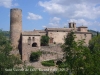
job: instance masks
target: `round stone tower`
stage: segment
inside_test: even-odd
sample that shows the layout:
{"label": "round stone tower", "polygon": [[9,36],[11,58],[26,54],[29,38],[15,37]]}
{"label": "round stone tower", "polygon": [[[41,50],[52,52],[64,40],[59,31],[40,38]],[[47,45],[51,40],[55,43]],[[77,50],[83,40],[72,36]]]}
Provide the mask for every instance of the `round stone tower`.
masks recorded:
{"label": "round stone tower", "polygon": [[10,37],[13,48],[19,48],[19,45],[21,40],[22,26],[22,10],[17,8],[14,8],[10,10]]}

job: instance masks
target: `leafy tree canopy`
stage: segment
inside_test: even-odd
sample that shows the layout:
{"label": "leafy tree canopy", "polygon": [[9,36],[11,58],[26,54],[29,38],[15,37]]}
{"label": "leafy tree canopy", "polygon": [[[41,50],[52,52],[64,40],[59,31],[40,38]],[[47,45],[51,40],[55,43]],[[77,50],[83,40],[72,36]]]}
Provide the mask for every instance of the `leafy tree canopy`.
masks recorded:
{"label": "leafy tree canopy", "polygon": [[10,52],[12,49],[11,44],[9,40],[10,39],[7,39],[4,35],[2,31],[0,31],[0,75],[5,75],[3,74],[7,75],[4,73],[6,73],[5,69],[8,68],[6,69],[12,68],[15,66],[13,65],[19,64],[20,60],[16,57],[15,56],[10,54]]}
{"label": "leafy tree canopy", "polygon": [[[67,74],[68,75],[72,74],[75,75],[95,75],[95,74],[99,75],[99,71],[100,69],[98,68],[96,69],[98,71],[95,71],[95,69],[94,69],[96,66],[97,63],[100,68],[100,66],[97,62],[96,64],[97,61],[94,63],[94,62],[97,58],[93,58],[95,57],[91,54],[91,50],[86,46],[84,46],[84,42],[85,44],[84,40],[81,40],[75,41],[75,37],[76,39],[74,32],[72,31],[69,33],[68,34],[66,38],[65,37],[65,42],[62,46],[62,48],[65,53],[65,57],[66,61],[64,63],[67,69],[68,69]],[[99,48],[97,46],[94,47]],[[98,59],[99,58],[100,58],[99,56]]]}
{"label": "leafy tree canopy", "polygon": [[38,61],[41,54],[41,52],[39,51],[35,52],[32,52],[30,56],[30,60],[31,62],[36,61]]}
{"label": "leafy tree canopy", "polygon": [[47,36],[42,36],[41,39],[41,45],[43,46],[47,46],[49,42],[49,37]]}

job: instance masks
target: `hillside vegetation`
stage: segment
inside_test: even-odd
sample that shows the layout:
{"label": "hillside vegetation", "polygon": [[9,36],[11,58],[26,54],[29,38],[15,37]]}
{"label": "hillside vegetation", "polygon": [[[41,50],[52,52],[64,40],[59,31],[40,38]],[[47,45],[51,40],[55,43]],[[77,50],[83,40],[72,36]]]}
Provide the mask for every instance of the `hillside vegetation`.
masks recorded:
{"label": "hillside vegetation", "polygon": [[9,38],[10,36],[10,31],[4,31],[0,30],[0,34],[1,33],[5,34],[3,35]]}
{"label": "hillside vegetation", "polygon": [[99,33],[100,35],[100,32],[99,32],[92,30],[87,30],[92,33],[93,36],[95,36]]}

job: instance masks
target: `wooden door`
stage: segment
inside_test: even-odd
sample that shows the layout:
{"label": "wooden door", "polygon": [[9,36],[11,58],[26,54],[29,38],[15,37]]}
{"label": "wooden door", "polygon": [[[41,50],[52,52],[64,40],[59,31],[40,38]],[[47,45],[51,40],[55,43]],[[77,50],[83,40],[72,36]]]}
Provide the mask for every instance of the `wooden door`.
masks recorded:
{"label": "wooden door", "polygon": [[50,43],[53,43],[53,38],[50,38]]}

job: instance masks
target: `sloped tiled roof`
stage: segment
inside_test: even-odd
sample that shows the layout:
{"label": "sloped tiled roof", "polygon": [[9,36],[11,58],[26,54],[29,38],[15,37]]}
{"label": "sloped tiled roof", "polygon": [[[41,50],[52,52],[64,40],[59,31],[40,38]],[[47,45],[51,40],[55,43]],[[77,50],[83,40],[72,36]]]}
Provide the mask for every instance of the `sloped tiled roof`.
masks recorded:
{"label": "sloped tiled roof", "polygon": [[83,32],[77,31],[74,33],[79,34],[93,34],[90,32]]}
{"label": "sloped tiled roof", "polygon": [[44,30],[33,30],[38,32],[41,33],[46,33],[46,31]]}
{"label": "sloped tiled roof", "polygon": [[83,26],[79,26],[78,28],[86,28],[88,27],[81,25]]}
{"label": "sloped tiled roof", "polygon": [[30,36],[34,35],[35,36],[40,36],[40,33],[37,31],[25,31],[21,33],[23,34],[22,35]]}
{"label": "sloped tiled roof", "polygon": [[74,29],[75,28],[46,28],[47,31],[70,31]]}

